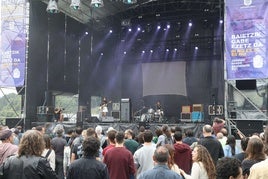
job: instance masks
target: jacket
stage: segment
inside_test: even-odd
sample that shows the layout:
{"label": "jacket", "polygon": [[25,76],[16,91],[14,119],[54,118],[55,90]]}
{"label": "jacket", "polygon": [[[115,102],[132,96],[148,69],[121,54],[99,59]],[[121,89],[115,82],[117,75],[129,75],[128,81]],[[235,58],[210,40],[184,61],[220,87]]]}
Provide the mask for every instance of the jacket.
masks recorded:
{"label": "jacket", "polygon": [[34,156],[27,156],[29,157],[23,156],[20,157],[16,156],[10,156],[0,167],[0,179],[4,178],[5,179],[55,179],[57,178],[56,174],[52,169],[50,166],[49,162],[44,157]]}

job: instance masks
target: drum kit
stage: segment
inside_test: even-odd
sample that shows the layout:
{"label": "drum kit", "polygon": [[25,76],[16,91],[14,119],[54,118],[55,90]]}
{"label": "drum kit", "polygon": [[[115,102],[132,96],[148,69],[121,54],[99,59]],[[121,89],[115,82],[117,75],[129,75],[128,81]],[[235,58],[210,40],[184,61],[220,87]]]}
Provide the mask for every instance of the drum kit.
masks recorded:
{"label": "drum kit", "polygon": [[146,113],[141,114],[141,110],[137,111],[140,112],[140,115],[134,116],[135,121],[140,122],[163,122],[164,120],[164,112],[161,110],[154,110],[153,108],[149,108]]}

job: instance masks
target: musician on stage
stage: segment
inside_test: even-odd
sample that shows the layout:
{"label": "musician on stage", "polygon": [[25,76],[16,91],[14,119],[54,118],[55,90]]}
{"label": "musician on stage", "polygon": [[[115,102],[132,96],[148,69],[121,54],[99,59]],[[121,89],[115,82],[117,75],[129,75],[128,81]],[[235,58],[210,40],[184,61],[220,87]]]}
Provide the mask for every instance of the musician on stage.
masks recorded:
{"label": "musician on stage", "polygon": [[158,118],[158,122],[161,122],[163,119],[164,114],[162,106],[160,101],[157,101],[155,105],[155,118]]}
{"label": "musician on stage", "polygon": [[159,101],[157,101],[156,106],[156,111],[161,110],[159,111],[163,111],[161,104],[161,102]]}
{"label": "musician on stage", "polygon": [[55,107],[54,113],[54,117],[57,122],[63,122],[64,118],[63,114],[62,113],[63,109],[59,107],[57,107],[56,109]]}
{"label": "musician on stage", "polygon": [[100,106],[101,115],[102,117],[106,117],[108,112],[108,103],[109,103],[106,98],[107,97],[104,97]]}

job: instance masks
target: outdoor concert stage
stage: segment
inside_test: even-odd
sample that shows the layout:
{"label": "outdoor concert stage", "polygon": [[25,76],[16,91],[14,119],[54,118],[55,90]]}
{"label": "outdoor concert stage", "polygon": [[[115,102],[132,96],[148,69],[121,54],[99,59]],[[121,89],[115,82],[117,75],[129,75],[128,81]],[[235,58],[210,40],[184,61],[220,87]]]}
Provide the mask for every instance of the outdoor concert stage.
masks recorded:
{"label": "outdoor concert stage", "polygon": [[[109,127],[113,127],[115,129],[119,131],[124,131],[127,129],[131,129],[136,133],[138,133],[140,126],[144,126],[146,129],[150,129],[154,132],[156,128],[161,128],[162,125],[166,124],[170,126],[170,127],[174,127],[178,126],[182,128],[183,132],[187,130],[188,129],[192,129],[194,132],[195,136],[199,136],[202,131],[202,125],[203,127],[204,123],[156,123],[140,122],[136,123],[132,123],[112,122],[84,122],[79,124],[77,123],[69,122],[65,121],[62,123],[66,131],[69,129],[75,128],[77,126],[81,126],[85,129],[89,128],[90,127],[95,128],[98,124],[102,127],[104,132],[106,132],[107,131]],[[59,123],[53,122],[32,122],[32,127],[38,126],[42,126],[46,125],[50,127],[49,128],[53,130],[53,128]]]}

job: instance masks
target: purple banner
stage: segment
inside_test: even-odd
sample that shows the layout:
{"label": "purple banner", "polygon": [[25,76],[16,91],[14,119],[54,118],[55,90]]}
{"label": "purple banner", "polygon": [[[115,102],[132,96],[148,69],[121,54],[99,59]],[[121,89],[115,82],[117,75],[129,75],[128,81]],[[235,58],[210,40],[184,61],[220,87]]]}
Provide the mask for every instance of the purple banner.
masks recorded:
{"label": "purple banner", "polygon": [[227,79],[231,80],[234,79],[254,79],[267,78],[268,76],[267,46],[268,16],[268,0],[225,0],[226,9],[225,14],[226,34],[225,32],[226,60]]}
{"label": "purple banner", "polygon": [[0,4],[1,12],[0,18],[1,20],[1,46],[0,51],[1,49],[0,70],[0,87],[16,87],[24,85],[25,67],[26,51],[26,23],[27,15],[26,0],[1,0]]}

